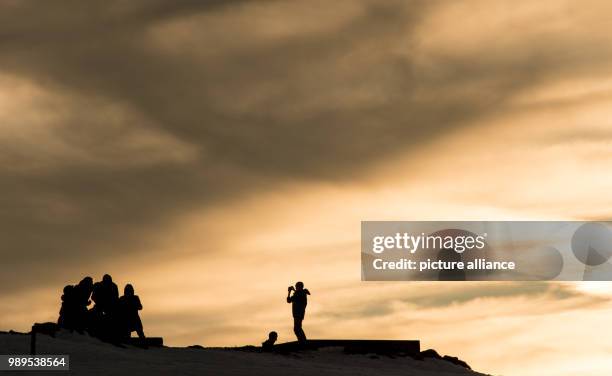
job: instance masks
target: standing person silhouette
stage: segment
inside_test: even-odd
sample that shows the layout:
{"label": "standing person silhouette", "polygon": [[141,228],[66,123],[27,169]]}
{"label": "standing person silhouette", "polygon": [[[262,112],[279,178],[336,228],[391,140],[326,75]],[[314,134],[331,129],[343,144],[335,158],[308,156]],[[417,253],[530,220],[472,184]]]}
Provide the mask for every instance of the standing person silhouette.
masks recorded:
{"label": "standing person silhouette", "polygon": [[90,334],[114,342],[117,336],[116,323],[116,310],[119,297],[118,286],[113,282],[112,278],[109,274],[105,274],[101,282],[97,282],[93,284],[91,299],[95,304],[91,311]]}
{"label": "standing person silhouette", "polygon": [[77,331],[81,332],[89,327],[89,314],[88,307],[91,303],[91,300],[90,300],[93,289],[93,280],[91,277],[87,276],[80,281],[75,287],[74,285],[74,291],[76,296],[77,310],[77,325],[76,327]]}
{"label": "standing person silhouette", "polygon": [[112,278],[109,274],[105,274],[101,282],[96,282],[93,286],[91,298],[95,304],[94,309],[106,315],[112,314],[119,299],[119,294],[117,285],[113,282]]}
{"label": "standing person silhouette", "polygon": [[119,307],[121,326],[121,332],[123,339],[129,339],[131,335],[131,332],[136,331],[139,338],[144,339],[145,337],[141,320],[137,312],[143,308],[139,298],[134,292],[134,288],[131,284],[127,284],[124,289],[124,295],[119,300]]}
{"label": "standing person silhouette", "polygon": [[[297,282],[294,289],[293,285],[288,287],[287,303],[292,303],[292,312],[294,320],[294,332],[300,344],[305,344],[307,340],[306,336],[302,328],[302,323],[305,316],[305,311],[307,304],[307,296],[311,293],[306,289],[304,289],[304,284],[301,282]],[[291,294],[293,290],[293,295]]]}

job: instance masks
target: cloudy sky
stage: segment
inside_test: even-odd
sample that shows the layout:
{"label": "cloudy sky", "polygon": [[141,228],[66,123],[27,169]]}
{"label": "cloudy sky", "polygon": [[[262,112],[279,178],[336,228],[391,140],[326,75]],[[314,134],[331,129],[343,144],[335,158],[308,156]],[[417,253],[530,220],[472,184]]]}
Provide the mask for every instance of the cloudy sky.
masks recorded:
{"label": "cloudy sky", "polygon": [[612,4],[605,1],[299,1],[77,1],[47,2],[0,0],[0,227],[0,329],[27,330],[33,321],[56,321],[62,287],[90,274],[97,280],[108,271],[120,285],[132,281],[145,306],[142,316],[147,334],[163,336],[169,345],[230,345],[262,342],[268,330],[277,329],[281,341],[292,340],[290,309],[284,301],[287,285],[302,279],[313,294],[304,328],[311,337],[420,338],[424,347],[461,356],[478,370],[507,375],[600,375],[612,372],[612,339],[603,333],[612,318],[612,284],[500,283],[368,283],[360,281],[360,220],[393,220],[612,219],[612,35],[609,19]]}

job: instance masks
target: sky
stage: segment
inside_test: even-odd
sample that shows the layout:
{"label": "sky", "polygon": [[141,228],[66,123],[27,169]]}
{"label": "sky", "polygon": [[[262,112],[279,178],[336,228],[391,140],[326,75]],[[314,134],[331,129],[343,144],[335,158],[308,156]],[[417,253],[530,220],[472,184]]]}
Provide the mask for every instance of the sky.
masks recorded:
{"label": "sky", "polygon": [[612,372],[612,338],[605,334],[612,316],[612,283],[472,283],[360,282],[360,233],[361,220],[611,220],[612,214],[612,37],[609,20],[612,4],[605,1],[298,1],[62,1],[58,3],[0,0],[0,227],[0,330],[28,330],[33,322],[56,321],[62,287],[89,274],[97,280],[109,272],[120,286],[131,281],[145,306],[141,314],[147,335],[163,336],[167,344],[216,346],[259,344],[273,328],[282,341],[293,340],[290,307],[284,302],[287,286],[301,279],[312,294],[303,328],[311,338],[365,338],[420,339],[423,347],[462,357],[477,370],[502,375],[604,375]]}

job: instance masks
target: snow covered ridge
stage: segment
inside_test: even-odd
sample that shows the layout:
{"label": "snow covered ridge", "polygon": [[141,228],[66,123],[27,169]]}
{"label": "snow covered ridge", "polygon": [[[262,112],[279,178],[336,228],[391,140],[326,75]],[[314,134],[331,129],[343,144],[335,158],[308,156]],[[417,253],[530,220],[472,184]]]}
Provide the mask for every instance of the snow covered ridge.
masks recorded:
{"label": "snow covered ridge", "polygon": [[[60,331],[55,338],[45,335],[39,335],[37,339],[37,353],[42,354],[68,354],[70,358],[70,375],[77,375],[264,375],[271,376],[292,374],[297,375],[335,376],[346,375],[371,375],[392,376],[396,375],[427,376],[439,376],[484,375],[447,361],[428,357],[419,360],[406,356],[390,356],[370,354],[346,354],[341,347],[322,348],[316,351],[304,351],[285,353],[260,353],[255,347],[235,348],[204,348],[200,347],[178,348],[166,347],[143,349],[130,346],[123,348],[102,342],[90,336]],[[24,334],[0,332],[0,354],[29,354],[30,336]]]}

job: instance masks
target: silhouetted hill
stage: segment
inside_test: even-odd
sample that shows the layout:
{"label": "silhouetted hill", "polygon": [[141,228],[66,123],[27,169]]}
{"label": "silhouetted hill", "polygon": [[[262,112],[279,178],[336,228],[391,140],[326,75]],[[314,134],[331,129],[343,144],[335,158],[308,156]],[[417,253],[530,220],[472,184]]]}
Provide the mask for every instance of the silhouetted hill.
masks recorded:
{"label": "silhouetted hill", "polygon": [[[347,354],[339,347],[322,348],[315,351],[304,351],[281,354],[273,353],[261,353],[254,347],[228,349],[195,347],[183,348],[166,347],[143,349],[129,346],[123,348],[104,343],[92,337],[60,331],[55,338],[45,335],[38,335],[37,346],[38,354],[70,354],[71,375],[182,375],[186,374],[233,375],[314,375],[318,376],[371,375],[392,376],[396,375],[427,376],[464,376],[484,375],[442,359],[436,359],[436,355],[430,352],[422,352],[426,356],[421,360],[406,356],[395,356],[371,354]],[[29,335],[5,332],[0,334],[0,354],[29,354]]]}

